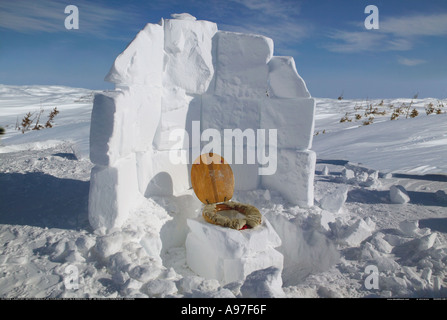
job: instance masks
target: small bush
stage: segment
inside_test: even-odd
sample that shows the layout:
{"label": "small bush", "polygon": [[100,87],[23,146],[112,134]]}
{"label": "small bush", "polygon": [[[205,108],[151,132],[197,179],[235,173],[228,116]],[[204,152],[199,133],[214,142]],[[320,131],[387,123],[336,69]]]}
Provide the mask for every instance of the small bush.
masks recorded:
{"label": "small bush", "polygon": [[50,113],[47,121],[44,126],[40,124],[40,118],[44,111],[43,109],[40,110],[36,116],[34,112],[28,112],[24,117],[20,125],[16,124],[16,129],[21,131],[23,133],[30,130],[38,130],[46,128],[52,128],[53,126],[55,116],[59,113],[56,106]]}
{"label": "small bush", "polygon": [[42,114],[44,111],[42,108],[36,118],[36,122],[33,128],[31,129],[34,130],[39,130],[44,128],[40,123],[39,125],[40,119],[40,118]]}
{"label": "small bush", "polygon": [[45,125],[45,128],[51,128],[53,127],[52,123],[54,122],[54,118],[58,113],[59,115],[59,110],[58,112],[57,107],[55,107],[50,113],[49,117]]}
{"label": "small bush", "polygon": [[34,113],[28,112],[22,120],[21,125],[21,126],[17,129],[22,131],[22,133],[29,130],[29,128],[33,121],[34,120],[30,118],[34,115],[32,114]]}
{"label": "small bush", "polygon": [[436,110],[436,114],[441,114],[443,113],[442,108],[444,108],[444,104],[440,101],[438,99],[438,108]]}
{"label": "small bush", "polygon": [[374,116],[370,116],[368,119],[363,122],[363,125],[368,125],[372,124],[374,120]]}
{"label": "small bush", "polygon": [[[320,132],[321,131],[316,131],[314,134],[314,136],[318,136],[320,133]],[[321,133],[324,134],[326,133],[326,132],[325,128]]]}
{"label": "small bush", "polygon": [[[420,115],[421,109],[417,110],[412,99],[410,103],[401,102],[400,105],[390,104],[385,105],[384,99],[379,102],[375,103],[368,102],[362,106],[359,102],[352,107],[354,111],[349,111],[340,119],[339,123],[357,121],[362,121],[362,125],[369,125],[374,123],[375,117],[388,116],[386,115],[391,114],[390,120],[397,120],[402,117],[409,118],[414,118]],[[431,102],[425,106],[425,111],[427,115],[432,114],[440,114],[447,113],[444,102],[438,99],[436,103]],[[320,134],[323,132],[319,132],[316,134]],[[416,100],[416,97],[412,98]]]}
{"label": "small bush", "polygon": [[391,116],[391,120],[395,120],[398,119],[398,118],[400,114],[399,112],[395,110],[392,114]]}
{"label": "small bush", "polygon": [[427,115],[432,114],[435,110],[433,103],[429,103],[425,108],[425,110]]}
{"label": "small bush", "polygon": [[350,122],[353,120],[348,117],[348,113],[346,113],[345,116],[340,119],[340,120],[341,123],[346,122]]}
{"label": "small bush", "polygon": [[410,116],[412,118],[414,118],[419,115],[419,112],[414,108],[411,113]]}
{"label": "small bush", "polygon": [[385,110],[381,111],[378,111],[378,110],[376,107],[373,112],[372,113],[372,114],[377,115],[386,115],[386,111]]}

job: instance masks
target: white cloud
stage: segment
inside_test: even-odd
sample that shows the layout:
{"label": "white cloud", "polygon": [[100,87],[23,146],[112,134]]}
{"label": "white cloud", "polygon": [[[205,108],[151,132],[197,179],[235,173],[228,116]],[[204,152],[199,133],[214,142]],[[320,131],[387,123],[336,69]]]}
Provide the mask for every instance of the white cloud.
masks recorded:
{"label": "white cloud", "polygon": [[[55,32],[65,31],[64,21],[68,15],[64,11],[69,2],[63,2],[52,0],[41,0],[37,1],[29,0],[23,0],[19,1],[0,1],[0,27],[24,33],[42,32],[46,32],[50,33]],[[120,9],[115,9],[95,3],[87,1],[76,1],[76,5],[79,10],[79,33],[87,33],[107,37],[107,33],[111,24],[123,21],[129,21],[135,17],[135,13],[127,12]]]}
{"label": "white cloud", "polygon": [[414,41],[410,40],[411,39],[399,38],[393,38],[388,37],[385,43],[382,48],[386,51],[407,51],[412,49],[414,44]]}
{"label": "white cloud", "polygon": [[372,51],[380,49],[380,44],[384,39],[384,35],[379,33],[375,33],[367,31],[358,32],[354,32],[339,30],[332,32],[328,35],[334,41],[324,46],[330,51],[348,53],[357,52]]}
{"label": "white cloud", "polygon": [[259,11],[265,15],[288,20],[292,16],[300,13],[300,3],[296,1],[274,0],[230,0],[233,2],[238,3],[250,10]]}
{"label": "white cloud", "polygon": [[[233,3],[238,3],[241,7],[236,19],[227,19],[225,23],[219,23],[219,29],[222,30],[258,34],[272,38],[275,44],[275,48],[278,48],[282,54],[290,54],[295,53],[296,49],[291,49],[299,42],[308,37],[312,34],[314,28],[313,23],[300,15],[301,11],[300,2],[293,0],[229,0]],[[235,10],[231,5],[231,10]]]}
{"label": "white cloud", "polygon": [[239,23],[229,24],[219,24],[219,29],[222,30],[246,33],[257,34],[272,38],[276,46],[285,46],[292,45],[308,37],[311,33],[313,29],[311,25],[305,25],[290,21],[280,21],[276,23],[268,24],[252,21],[240,21]]}
{"label": "white cloud", "polygon": [[54,1],[44,0],[38,2],[25,0],[23,1],[4,1],[0,2],[0,27],[21,32],[39,31],[48,32],[54,32],[59,30],[64,27],[63,23],[65,18],[64,11],[65,6]]}
{"label": "white cloud", "polygon": [[447,36],[447,13],[437,13],[439,14],[423,15],[419,15],[387,18],[380,22],[380,28],[382,32],[389,33],[399,37],[428,36]]}
{"label": "white cloud", "polygon": [[440,13],[438,14],[397,17],[391,17],[380,20],[379,30],[366,30],[358,24],[353,24],[362,31],[354,31],[338,30],[330,33],[328,37],[334,41],[323,46],[330,51],[350,53],[361,52],[372,50],[381,51],[406,51],[410,50],[414,47],[415,43],[428,36],[447,37],[447,13]]}
{"label": "white cloud", "polygon": [[398,63],[407,66],[415,66],[426,63],[426,61],[425,60],[417,59],[412,59],[401,57],[398,58]]}

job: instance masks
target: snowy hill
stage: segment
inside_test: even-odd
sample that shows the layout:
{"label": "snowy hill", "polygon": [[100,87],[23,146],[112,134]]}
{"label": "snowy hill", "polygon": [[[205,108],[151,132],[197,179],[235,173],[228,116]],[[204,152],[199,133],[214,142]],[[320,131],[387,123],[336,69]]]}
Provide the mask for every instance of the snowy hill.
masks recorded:
{"label": "snowy hill", "polygon": [[[447,100],[429,99],[390,99],[366,101],[362,100],[347,100],[317,99],[316,130],[319,134],[314,138],[314,147],[320,159],[342,159],[360,163],[384,172],[394,172],[418,174],[447,174],[446,147],[447,142]],[[394,120],[390,121],[392,114],[400,107],[400,115]],[[366,125],[362,124],[373,116],[373,125]],[[413,118],[406,115],[416,109],[418,114]],[[426,115],[429,107],[433,108],[433,113]],[[348,121],[340,123],[341,119],[346,116]],[[357,120],[356,115],[362,116]],[[326,135],[321,134],[325,129]],[[442,114],[436,114],[437,110]]]}
{"label": "snowy hill", "polygon": [[[447,231],[447,148],[447,101],[434,99],[352,100],[317,99],[316,118],[313,148],[317,154],[315,185],[315,207],[304,209],[291,205],[278,194],[264,189],[237,192],[234,197],[239,201],[255,204],[286,240],[278,250],[287,253],[291,260],[285,261],[282,277],[282,289],[287,297],[446,297]],[[91,90],[56,86],[0,86],[0,125],[7,130],[1,138],[0,165],[0,297],[242,297],[249,292],[248,288],[273,287],[261,277],[248,277],[244,283],[232,283],[222,287],[217,281],[202,278],[194,274],[185,264],[185,250],[166,230],[187,228],[185,221],[188,210],[193,210],[185,197],[154,197],[145,199],[122,229],[110,234],[93,233],[88,223],[87,212],[91,163],[89,159],[89,136],[93,94]],[[14,128],[28,112],[38,112],[43,107],[42,120],[55,106],[61,112],[54,118],[54,127],[22,133]],[[401,113],[397,120],[391,120],[392,112],[404,103],[419,112],[419,116],[406,118],[406,113]],[[371,124],[363,126],[364,112],[377,108]],[[426,109],[430,104],[441,109],[441,114],[426,114]],[[406,190],[389,193],[394,185],[400,185]],[[141,241],[144,235],[154,235],[154,241]],[[378,270],[377,282],[369,270]],[[138,221],[150,220],[140,228]],[[339,122],[346,115],[351,121]],[[355,114],[362,114],[361,119],[355,120]]]}

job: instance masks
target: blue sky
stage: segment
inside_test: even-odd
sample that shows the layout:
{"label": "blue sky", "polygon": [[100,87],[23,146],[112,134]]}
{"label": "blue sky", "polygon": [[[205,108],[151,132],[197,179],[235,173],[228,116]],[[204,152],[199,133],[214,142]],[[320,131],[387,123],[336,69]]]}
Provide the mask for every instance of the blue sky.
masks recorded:
{"label": "blue sky", "polygon": [[[103,81],[117,55],[123,51],[136,34],[147,23],[156,23],[162,18],[169,18],[172,13],[188,12],[199,19],[216,22],[220,30],[255,33],[271,37],[275,44],[275,55],[293,56],[299,73],[305,80],[313,97],[337,98],[342,92],[345,98],[411,98],[418,92],[420,97],[447,98],[447,0],[367,0],[144,0],[125,1],[105,0],[78,1],[74,0],[0,0],[0,83],[14,85],[37,84],[49,84],[98,89],[112,89],[112,85]],[[79,12],[79,30],[67,30],[64,26],[66,5],[77,5]],[[379,11],[379,30],[367,30],[363,24],[367,16],[364,12],[366,5],[376,5]]]}

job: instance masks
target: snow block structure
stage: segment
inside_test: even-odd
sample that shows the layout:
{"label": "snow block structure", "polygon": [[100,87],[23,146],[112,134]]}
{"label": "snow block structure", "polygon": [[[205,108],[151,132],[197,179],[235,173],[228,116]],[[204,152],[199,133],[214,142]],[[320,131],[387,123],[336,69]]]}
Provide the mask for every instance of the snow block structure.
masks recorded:
{"label": "snow block structure", "polygon": [[216,279],[222,284],[226,284],[238,281],[243,281],[248,275],[254,271],[270,267],[274,267],[281,271],[283,268],[283,255],[273,248],[275,248],[281,245],[281,240],[268,221],[264,219],[263,223],[258,227],[241,231],[214,225],[208,223],[201,217],[194,219],[188,219],[187,223],[191,231],[186,238],[186,262],[191,269],[198,274],[208,279]]}
{"label": "snow block structure", "polygon": [[[298,73],[293,58],[273,56],[273,41],[265,36],[219,31],[215,22],[199,21],[187,14],[175,14],[172,19],[161,20],[158,24],[147,24],[116,59],[105,80],[115,84],[115,90],[96,94],[93,105],[90,138],[90,159],[95,165],[91,173],[89,204],[89,219],[92,227],[109,229],[122,226],[139,196],[181,195],[190,188],[190,165],[209,142],[201,134],[207,129],[214,129],[223,134],[225,130],[277,130],[277,140],[266,139],[265,156],[269,153],[273,171],[260,176],[259,169],[267,166],[258,155],[255,162],[234,163],[236,153],[254,151],[245,138],[241,146],[233,146],[231,155],[220,153],[231,164],[235,177],[235,190],[249,190],[264,188],[279,191],[290,203],[304,207],[313,206],[313,185],[316,157],[311,149],[314,123],[315,103]],[[183,156],[185,161],[172,161],[173,152]],[[222,138],[222,152],[229,142]]]}

